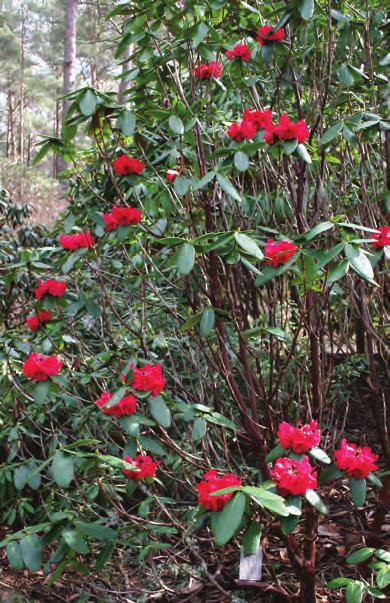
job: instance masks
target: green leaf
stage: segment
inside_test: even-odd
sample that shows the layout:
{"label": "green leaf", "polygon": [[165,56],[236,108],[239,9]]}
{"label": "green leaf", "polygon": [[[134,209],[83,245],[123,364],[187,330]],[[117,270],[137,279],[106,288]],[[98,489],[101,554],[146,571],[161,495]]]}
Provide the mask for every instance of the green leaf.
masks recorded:
{"label": "green leaf", "polygon": [[124,469],[134,471],[138,471],[139,469],[135,466],[120,458],[112,456],[113,455],[98,455],[98,459],[103,462],[117,469]]}
{"label": "green leaf", "polygon": [[228,177],[221,174],[217,173],[216,178],[217,176],[217,180],[221,187],[224,192],[234,199],[239,203],[243,202],[242,201],[241,196],[234,186],[233,185]]}
{"label": "green leaf", "polygon": [[298,9],[301,16],[304,20],[308,20],[313,16],[314,8],[314,0],[301,0],[300,4],[298,5]]}
{"label": "green leaf", "polygon": [[194,33],[192,34],[191,39],[193,47],[194,48],[196,49],[199,45],[205,38],[206,37],[208,32],[209,32],[209,28],[206,23],[202,22],[197,25],[197,26]]}
{"label": "green leaf", "polygon": [[235,153],[234,158],[234,165],[236,169],[242,172],[246,171],[249,167],[249,159],[246,153],[242,152],[243,151],[239,151]]}
{"label": "green leaf", "polygon": [[[36,490],[40,487],[41,481],[41,476],[40,472],[42,468],[42,465],[39,466],[33,461],[29,463],[28,470],[27,483],[30,488],[34,490]],[[48,463],[48,461],[45,462]]]}
{"label": "green leaf", "polygon": [[343,472],[338,469],[336,465],[332,465],[321,471],[319,478],[319,482],[321,485],[339,478],[343,476]]}
{"label": "green leaf", "polygon": [[330,581],[327,583],[327,587],[331,589],[338,589],[348,585],[352,580],[349,578],[344,577],[340,577]]}
{"label": "green leaf", "polygon": [[171,130],[174,134],[179,135],[183,135],[184,131],[184,125],[182,121],[178,116],[172,115],[169,119],[168,123]]}
{"label": "green leaf", "polygon": [[241,492],[237,492],[227,503],[223,509],[219,512],[214,512],[212,518],[212,530],[215,537],[216,543],[219,546],[223,546],[233,537],[240,525],[242,520],[245,508],[245,495]]}
{"label": "green leaf", "polygon": [[108,561],[111,557],[114,549],[114,543],[110,542],[103,547],[103,548],[96,560],[94,568],[95,571],[98,571],[103,568]]}
{"label": "green leaf", "polygon": [[112,528],[108,527],[95,523],[88,523],[81,521],[75,521],[76,528],[87,536],[100,541],[105,541],[114,540],[116,537],[116,532]]}
{"label": "green leaf", "polygon": [[79,102],[80,110],[83,115],[88,117],[92,115],[95,111],[97,106],[97,98],[95,94],[92,90],[88,89],[82,96]]}
{"label": "green leaf", "polygon": [[239,428],[238,427],[234,422],[220,414],[221,413],[213,412],[210,414],[204,414],[203,417],[206,421],[214,424],[219,425],[230,428],[234,430],[238,430]]}
{"label": "green leaf", "polygon": [[374,274],[372,266],[367,256],[362,249],[347,244],[345,247],[345,253],[346,257],[349,261],[351,266],[356,273],[363,278],[372,284],[374,281]]}
{"label": "green leaf", "polygon": [[274,53],[275,44],[273,43],[267,43],[266,45],[262,46],[261,51],[261,56],[262,60],[264,63],[268,63],[272,60]]}
{"label": "green leaf", "polygon": [[346,558],[346,562],[350,564],[358,564],[363,562],[370,558],[374,554],[375,550],[374,548],[370,548],[366,547],[359,550],[351,554]]}
{"label": "green leaf", "polygon": [[387,563],[390,563],[390,551],[387,551],[383,549],[376,549],[375,552],[375,556],[379,559]]}
{"label": "green leaf", "polygon": [[369,473],[367,477],[367,478],[371,483],[377,487],[381,488],[383,485],[382,481],[373,473]]}
{"label": "green leaf", "polygon": [[295,529],[299,522],[300,518],[300,516],[296,515],[291,515],[287,517],[283,517],[283,518],[281,522],[281,529],[283,534],[286,535],[291,534]]}
{"label": "green leaf", "polygon": [[379,589],[375,587],[366,585],[365,587],[367,592],[376,598],[386,599],[386,595]]}
{"label": "green leaf", "polygon": [[161,456],[166,454],[166,452],[164,448],[156,439],[149,437],[145,436],[141,436],[140,438],[140,442],[143,448],[153,453]]}
{"label": "green leaf", "polygon": [[63,529],[62,532],[62,536],[67,545],[72,549],[78,553],[83,555],[89,552],[88,546],[84,538],[78,530],[70,529]]}
{"label": "green leaf", "polygon": [[281,141],[281,145],[285,154],[289,155],[291,154],[296,150],[298,145],[298,141],[295,139],[291,139],[293,140],[285,140]]}
{"label": "green leaf", "polygon": [[311,164],[312,162],[311,158],[306,148],[303,144],[298,144],[298,145],[295,152],[300,158],[308,164]]}
{"label": "green leaf", "polygon": [[29,469],[27,465],[23,465],[23,466],[16,468],[14,472],[14,483],[15,487],[19,490],[23,489],[27,483],[28,476],[29,472]]}
{"label": "green leaf", "polygon": [[24,568],[24,563],[19,542],[14,541],[7,544],[6,549],[7,557],[10,564],[14,569],[20,570]]}
{"label": "green leaf", "polygon": [[353,502],[357,507],[361,507],[365,504],[366,496],[366,480],[364,479],[349,478],[349,486],[351,497]]}
{"label": "green leaf", "polygon": [[151,414],[158,424],[165,428],[169,428],[171,424],[171,413],[164,400],[161,396],[157,396],[150,399],[149,405]]}
{"label": "green leaf", "polygon": [[354,580],[348,584],[346,588],[345,595],[346,603],[361,603],[363,595],[364,589],[364,585],[362,582]]}
{"label": "green leaf", "polygon": [[324,515],[328,515],[329,513],[327,508],[318,494],[313,490],[309,489],[306,493],[306,498],[311,505],[319,512]]}
{"label": "green leaf", "polygon": [[330,285],[344,277],[347,273],[349,268],[349,264],[348,260],[341,260],[336,264],[328,274],[326,280],[327,285]]}
{"label": "green leaf", "polygon": [[242,543],[243,547],[243,551],[245,556],[256,554],[259,548],[262,531],[262,526],[255,521],[251,521],[243,537]]}
{"label": "green leaf", "polygon": [[265,459],[266,463],[270,463],[281,457],[285,455],[285,450],[281,443],[279,443],[266,455]]}
{"label": "green leaf", "polygon": [[195,249],[193,245],[189,243],[184,243],[180,248],[177,254],[176,261],[176,265],[181,275],[188,275],[192,270],[194,266],[196,254]]}
{"label": "green leaf", "polygon": [[214,328],[215,320],[215,313],[213,308],[207,308],[202,312],[202,317],[200,323],[200,335],[203,337],[207,337]]}
{"label": "green leaf", "polygon": [[303,238],[308,241],[312,240],[314,238],[318,235],[326,231],[335,227],[335,224],[331,222],[321,222],[315,226],[305,233],[304,232]]}
{"label": "green leaf", "polygon": [[244,493],[251,497],[261,506],[279,515],[286,516],[289,514],[284,500],[282,497],[260,486],[261,487],[244,486],[242,490]]}
{"label": "green leaf", "polygon": [[67,488],[73,480],[74,474],[74,463],[72,458],[68,456],[65,456],[62,452],[57,450],[54,456],[53,461],[51,467],[51,472],[57,485],[63,488]]}
{"label": "green leaf", "polygon": [[381,568],[376,576],[376,582],[378,587],[382,589],[383,589],[390,585],[390,566],[386,566],[382,568]]}
{"label": "green leaf", "polygon": [[318,461],[325,464],[329,464],[331,463],[331,459],[330,458],[326,453],[326,452],[319,448],[315,447],[316,448],[312,448],[309,452],[310,456],[311,456]]}
{"label": "green leaf", "polygon": [[118,124],[124,137],[128,137],[133,135],[134,133],[136,121],[134,115],[130,110],[124,110],[120,112],[118,119]]}
{"label": "green leaf", "polygon": [[240,248],[246,253],[254,257],[259,260],[263,259],[264,255],[257,244],[255,240],[245,234],[237,231],[234,235],[236,241]]}
{"label": "green leaf", "polygon": [[319,142],[321,146],[322,145],[325,145],[329,143],[336,138],[343,128],[344,124],[342,121],[336,123],[325,131]]}
{"label": "green leaf", "polygon": [[190,329],[194,328],[200,321],[203,313],[199,313],[190,317],[190,318],[181,325],[180,330],[181,331],[183,332]]}
{"label": "green leaf", "polygon": [[187,177],[178,176],[174,181],[174,189],[176,193],[179,197],[186,195],[188,193],[190,186],[190,181]]}
{"label": "green leaf", "polygon": [[202,418],[198,417],[194,422],[192,428],[191,436],[193,440],[195,442],[203,438],[206,433],[207,429],[207,425],[206,421]]}
{"label": "green leaf", "polygon": [[345,87],[349,87],[353,85],[354,83],[354,78],[351,71],[347,65],[343,64],[339,67],[338,71],[338,75],[341,82]]}
{"label": "green leaf", "polygon": [[37,404],[43,404],[47,399],[49,392],[50,387],[50,383],[51,382],[47,381],[46,382],[42,382],[35,386],[32,392],[32,396],[34,400]]}
{"label": "green leaf", "polygon": [[21,553],[24,563],[29,570],[34,572],[40,570],[42,563],[42,549],[39,537],[35,534],[26,536],[20,540],[20,547]]}

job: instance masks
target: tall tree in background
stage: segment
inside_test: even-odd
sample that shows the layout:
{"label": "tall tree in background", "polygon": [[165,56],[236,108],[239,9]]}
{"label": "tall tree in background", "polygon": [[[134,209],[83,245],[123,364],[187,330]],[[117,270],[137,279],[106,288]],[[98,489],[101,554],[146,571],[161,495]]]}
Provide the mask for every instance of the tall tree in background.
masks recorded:
{"label": "tall tree in background", "polygon": [[[75,76],[76,48],[76,32],[77,8],[78,0],[67,0],[66,5],[66,17],[64,43],[64,70],[63,93],[65,95],[72,91],[74,86]],[[63,105],[63,120],[65,120],[67,111],[69,107],[69,101],[65,98]]]}

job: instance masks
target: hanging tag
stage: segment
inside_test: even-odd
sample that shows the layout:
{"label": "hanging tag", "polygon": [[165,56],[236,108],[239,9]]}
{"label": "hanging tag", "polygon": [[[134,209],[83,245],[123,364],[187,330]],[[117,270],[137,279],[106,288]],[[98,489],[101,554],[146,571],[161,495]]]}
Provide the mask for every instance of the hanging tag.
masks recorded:
{"label": "hanging tag", "polygon": [[244,549],[245,548],[241,547],[240,558],[239,579],[249,581],[261,581],[262,573],[262,567],[263,553],[262,548],[263,547],[259,546],[256,553],[248,555],[244,555]]}

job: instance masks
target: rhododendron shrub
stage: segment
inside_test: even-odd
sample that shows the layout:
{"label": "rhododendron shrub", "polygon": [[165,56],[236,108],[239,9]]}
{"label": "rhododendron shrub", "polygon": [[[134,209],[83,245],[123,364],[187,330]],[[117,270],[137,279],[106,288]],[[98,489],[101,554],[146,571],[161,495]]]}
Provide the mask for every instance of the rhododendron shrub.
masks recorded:
{"label": "rhododendron shrub", "polygon": [[[383,547],[390,490],[390,456],[386,426],[386,324],[387,191],[389,173],[384,18],[371,3],[330,7],[309,2],[239,3],[211,0],[200,4],[138,1],[117,4],[111,17],[123,33],[118,48],[118,61],[132,44],[126,101],[121,104],[105,87],[74,90],[63,139],[42,141],[42,148],[72,158],[66,177],[70,202],[59,222],[37,242],[7,245],[2,304],[5,328],[1,333],[1,508],[7,559],[29,569],[24,547],[45,552],[31,567],[42,568],[56,581],[64,570],[95,563],[98,571],[117,547],[128,557],[138,554],[137,576],[151,599],[162,589],[148,578],[169,571],[167,583],[183,597],[182,566],[202,581],[201,599],[232,595],[312,602],[328,595],[325,584],[345,562],[338,543],[353,533],[355,546]],[[249,593],[247,583],[237,582],[240,555],[256,554],[260,545],[265,549],[262,578]],[[31,332],[25,321],[49,308],[54,319]],[[278,559],[277,577],[271,559]],[[45,286],[51,279],[62,286]]]}

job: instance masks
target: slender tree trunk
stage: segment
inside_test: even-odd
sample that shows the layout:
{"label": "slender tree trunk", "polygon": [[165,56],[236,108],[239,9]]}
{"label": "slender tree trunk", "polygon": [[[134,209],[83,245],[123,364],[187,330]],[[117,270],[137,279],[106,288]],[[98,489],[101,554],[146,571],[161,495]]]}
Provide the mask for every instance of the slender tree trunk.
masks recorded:
{"label": "slender tree trunk", "polygon": [[15,132],[14,115],[13,94],[10,89],[8,92],[8,120],[7,135],[8,145],[7,143],[8,151],[7,155],[10,160],[15,162],[16,156],[16,149]]}
{"label": "slender tree trunk", "polygon": [[[122,71],[122,75],[119,86],[119,93],[118,98],[120,103],[124,103],[126,99],[126,91],[130,85],[126,80],[126,73],[132,68],[133,64],[130,58],[133,52],[133,45],[127,46],[123,55]],[[123,30],[125,26],[128,19],[127,18],[124,23]]]}
{"label": "slender tree trunk", "polygon": [[[76,34],[77,10],[78,0],[66,0],[65,30],[64,45],[64,56],[63,79],[63,94],[65,95],[71,92],[74,88],[75,76],[76,48]],[[64,125],[69,107],[71,103],[68,99],[64,99],[62,109],[62,122]],[[59,162],[59,168],[61,172],[66,167],[66,163],[62,158]]]}
{"label": "slender tree trunk", "polygon": [[25,16],[23,11],[22,16],[22,22],[21,45],[21,63],[20,86],[20,91],[19,120],[19,132],[18,151],[20,162],[23,163],[24,161],[24,116],[25,96],[24,91],[25,87],[24,82],[25,58]]}

